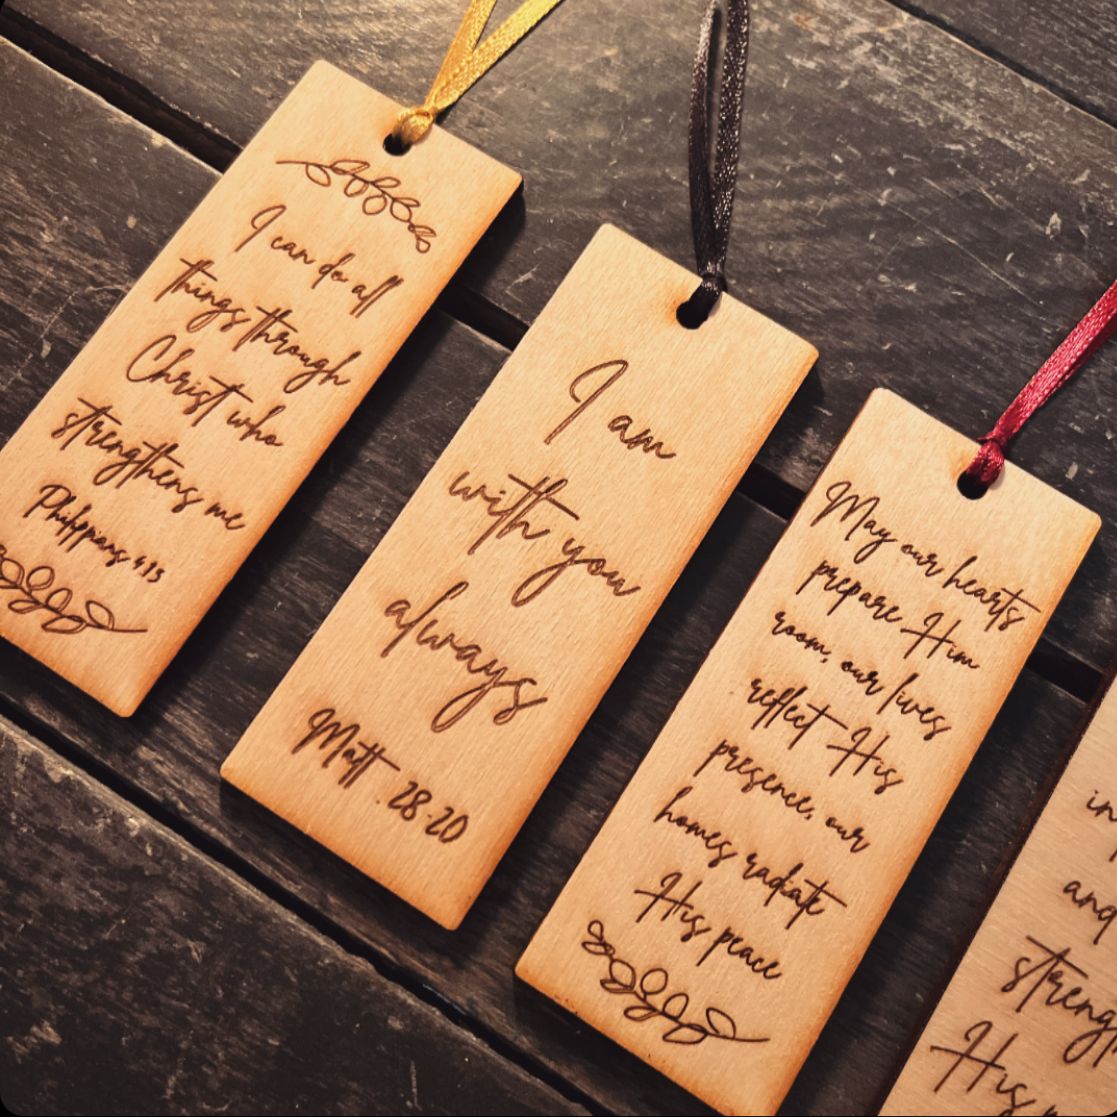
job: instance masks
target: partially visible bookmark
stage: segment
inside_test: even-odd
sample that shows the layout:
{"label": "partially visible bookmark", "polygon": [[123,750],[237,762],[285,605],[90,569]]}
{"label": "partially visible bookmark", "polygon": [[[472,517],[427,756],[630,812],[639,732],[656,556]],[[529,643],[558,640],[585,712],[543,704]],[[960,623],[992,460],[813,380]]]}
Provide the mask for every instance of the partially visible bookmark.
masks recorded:
{"label": "partially visible bookmark", "polygon": [[886,1115],[1054,1114],[1105,1115],[1117,1109],[1117,686],[1112,684],[880,1112]]}
{"label": "partially visible bookmark", "polygon": [[527,0],[484,40],[479,40],[495,0],[472,0],[432,88],[423,103],[407,109],[322,61],[313,66],[175,235],[0,453],[0,633],[121,715],[132,712],[521,181],[516,174],[432,122],[560,0]]}

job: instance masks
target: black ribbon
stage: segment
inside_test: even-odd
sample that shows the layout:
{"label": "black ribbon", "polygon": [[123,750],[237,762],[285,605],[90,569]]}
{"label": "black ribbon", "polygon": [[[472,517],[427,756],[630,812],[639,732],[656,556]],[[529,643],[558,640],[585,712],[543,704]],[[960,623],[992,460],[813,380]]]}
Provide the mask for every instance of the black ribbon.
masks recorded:
{"label": "black ribbon", "polygon": [[[711,0],[701,26],[692,82],[689,135],[689,171],[692,229],[700,284],[688,301],[678,308],[679,321],[694,329],[706,320],[726,286],[725,269],[739,160],[740,136],[749,45],[750,11],[748,0],[727,0],[728,19],[720,20],[720,0]],[[711,149],[710,118],[716,45],[715,30],[724,22],[725,39],[715,141]]]}

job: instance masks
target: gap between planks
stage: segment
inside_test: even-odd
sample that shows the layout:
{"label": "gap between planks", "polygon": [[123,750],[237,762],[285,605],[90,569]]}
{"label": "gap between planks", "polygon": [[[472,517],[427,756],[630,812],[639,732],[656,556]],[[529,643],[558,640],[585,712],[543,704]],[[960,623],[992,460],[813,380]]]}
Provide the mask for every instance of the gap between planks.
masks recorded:
{"label": "gap between planks", "polygon": [[599,1117],[609,1112],[602,1103],[517,1048],[499,1034],[480,1024],[466,1009],[442,995],[399,963],[373,950],[359,938],[289,891],[202,829],[193,825],[139,786],[129,781],[53,728],[0,694],[0,715],[69,764],[227,870],[350,955],[367,963],[381,976],[431,1008],[493,1052],[576,1105]]}
{"label": "gap between planks", "polygon": [[[50,69],[91,93],[220,173],[224,171],[240,151],[239,146],[212,127],[198,121],[159,98],[141,84],[72,45],[21,13],[0,9],[0,35]],[[435,308],[509,351],[514,350],[529,326],[487,298],[453,279],[436,301]],[[1030,657],[1025,667],[1081,701],[1092,702],[1101,688],[1102,674],[1087,663],[1055,647],[1044,637]],[[960,33],[910,0],[883,0],[907,14],[929,24],[1112,127],[1117,124],[1079,102],[1071,93]],[[735,490],[787,522],[806,493],[755,462]]]}
{"label": "gap between planks", "polygon": [[911,0],[883,0],[904,13],[945,33],[979,53],[1042,88],[1087,115],[1091,116],[1109,126],[1117,128],[1117,120],[1095,106],[1090,105],[1060,83],[1046,77],[1030,67],[1014,60],[991,45],[964,31],[951,25],[948,21],[930,12]]}

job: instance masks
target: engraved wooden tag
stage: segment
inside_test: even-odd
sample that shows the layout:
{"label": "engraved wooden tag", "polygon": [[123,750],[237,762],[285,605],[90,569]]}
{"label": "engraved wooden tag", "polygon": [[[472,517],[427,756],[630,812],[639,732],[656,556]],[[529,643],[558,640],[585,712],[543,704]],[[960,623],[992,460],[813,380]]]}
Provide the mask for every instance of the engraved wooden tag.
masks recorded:
{"label": "engraved wooden tag", "polygon": [[882,1114],[1110,1114],[1117,1104],[1117,870],[1117,686],[1111,686],[884,1106]]}
{"label": "engraved wooden tag", "polygon": [[0,475],[6,496],[0,514],[0,633],[122,715],[131,713],[520,182],[517,174],[439,128],[401,157],[382,149],[401,107],[328,64],[314,65],[128,293],[0,453]]}
{"label": "engraved wooden tag", "polygon": [[1098,528],[1098,517],[1012,465],[980,501],[963,498],[955,482],[974,454],[974,443],[887,391],[874,392],[784,535],[520,961],[518,975],[725,1113],[771,1114],[782,1098]]}
{"label": "engraved wooden tag", "polygon": [[688,331],[674,316],[695,285],[694,275],[608,225],[601,229],[222,768],[223,776],[448,928],[458,925],[572,742],[815,358],[812,346],[728,296],[701,328]]}

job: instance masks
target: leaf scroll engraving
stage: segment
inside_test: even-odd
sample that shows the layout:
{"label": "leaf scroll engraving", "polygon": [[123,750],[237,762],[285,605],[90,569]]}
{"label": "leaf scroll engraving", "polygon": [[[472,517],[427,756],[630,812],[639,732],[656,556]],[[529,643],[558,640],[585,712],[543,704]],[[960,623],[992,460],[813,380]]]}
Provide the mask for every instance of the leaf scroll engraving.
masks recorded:
{"label": "leaf scroll engraving", "polygon": [[632,1002],[624,1007],[623,1016],[632,1023],[661,1022],[666,1027],[660,1038],[664,1043],[695,1046],[709,1040],[754,1044],[769,1042],[769,1036],[740,1036],[735,1020],[725,1011],[713,1006],[707,1007],[700,1017],[690,1015],[690,995],[682,991],[668,992],[671,976],[663,967],[652,967],[641,973],[629,962],[619,957],[614,946],[606,938],[602,921],[590,920],[581,947],[586,953],[606,959],[606,975],[599,980],[600,987],[607,993],[628,999]]}
{"label": "leaf scroll engraving", "polygon": [[142,633],[147,629],[119,627],[112,611],[100,601],[87,599],[81,608],[71,608],[76,596],[71,588],[56,585],[56,573],[50,565],[42,564],[29,569],[9,554],[6,546],[0,542],[0,594],[12,594],[6,602],[9,611],[18,615],[43,614],[40,627],[45,632],[60,635],[75,635],[87,629],[126,634]]}

